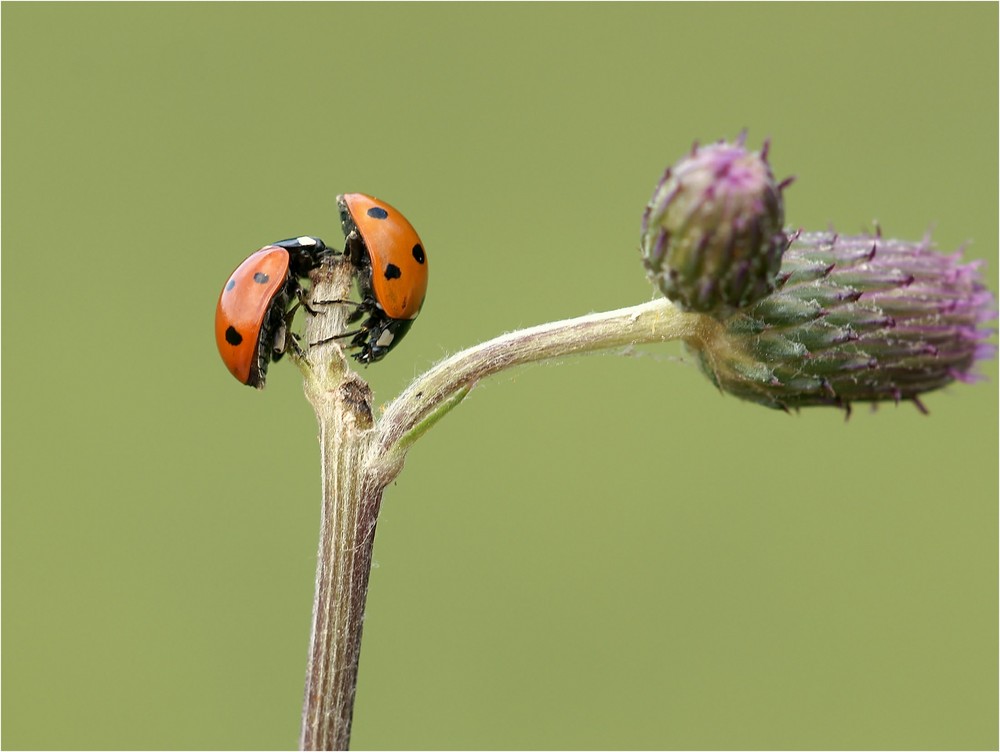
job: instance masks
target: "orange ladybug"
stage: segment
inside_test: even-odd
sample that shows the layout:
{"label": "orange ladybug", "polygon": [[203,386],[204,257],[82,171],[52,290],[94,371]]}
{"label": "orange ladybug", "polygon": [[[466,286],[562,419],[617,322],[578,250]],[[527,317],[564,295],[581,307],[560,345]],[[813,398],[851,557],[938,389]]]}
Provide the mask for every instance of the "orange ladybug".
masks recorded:
{"label": "orange ladybug", "polygon": [[358,287],[362,299],[350,320],[355,321],[367,316],[350,344],[361,349],[354,356],[358,361],[367,364],[381,360],[405,335],[422,308],[428,283],[427,257],[422,241],[408,220],[397,210],[386,202],[362,193],[338,195],[337,201],[346,242],[345,251],[358,271]]}
{"label": "orange ladybug", "polygon": [[294,340],[287,337],[289,325],[298,304],[289,309],[290,303],[300,297],[301,291],[299,280],[319,264],[324,254],[329,252],[322,240],[307,236],[276,242],[257,251],[244,260],[231,275],[220,294],[216,309],[215,331],[218,350],[229,371],[242,383],[260,389],[264,387],[268,365],[284,354],[287,342],[296,347]]}

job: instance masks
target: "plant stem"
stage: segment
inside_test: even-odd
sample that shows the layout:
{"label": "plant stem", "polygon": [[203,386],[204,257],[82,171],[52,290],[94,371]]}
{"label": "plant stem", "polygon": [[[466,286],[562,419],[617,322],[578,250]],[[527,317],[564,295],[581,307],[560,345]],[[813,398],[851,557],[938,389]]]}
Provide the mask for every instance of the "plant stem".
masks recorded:
{"label": "plant stem", "polygon": [[[365,608],[377,516],[384,488],[400,473],[407,449],[420,435],[456,405],[480,379],[511,367],[572,354],[682,338],[694,340],[707,336],[712,323],[707,317],[682,312],[663,299],[641,305],[550,323],[506,334],[447,358],[418,379],[390,405],[376,427],[372,417],[370,389],[349,367],[341,348],[332,337],[345,331],[347,309],[341,305],[325,308],[306,320],[306,341],[323,343],[309,346],[305,361],[297,359],[305,376],[305,393],[316,411],[319,426],[323,473],[323,506],[311,640],[300,742],[300,749],[348,749]],[[352,271],[344,257],[334,257],[313,275],[315,300],[343,300],[348,296]]]}
{"label": "plant stem", "polygon": [[364,479],[368,441],[358,441],[356,417],[350,410],[343,410],[343,400],[331,398],[327,418],[320,418],[320,437],[323,466],[323,506],[311,640],[300,743],[301,750],[347,750],[350,736],[365,607],[377,515],[382,495],[381,489],[367,488]]}
{"label": "plant stem", "polygon": [[379,423],[377,444],[386,465],[386,473],[394,477],[405,453],[405,437],[431,415],[440,418],[439,408],[450,400],[457,404],[456,396],[471,389],[481,379],[506,369],[533,362],[539,362],[567,355],[646,343],[656,343],[679,339],[695,340],[707,335],[717,325],[709,317],[683,312],[662,297],[645,304],[548,323],[506,334],[462,351],[442,361],[416,380],[388,406]]}
{"label": "plant stem", "polygon": [[[369,386],[349,369],[341,350],[334,341],[310,347],[303,367],[306,394],[317,415],[321,453],[323,502],[310,647],[300,741],[300,749],[348,749],[356,686],[364,614],[376,521],[383,489],[368,482],[366,470],[374,435]],[[319,271],[314,279],[313,297],[317,299],[344,299],[350,287],[351,273],[349,266],[339,257]],[[347,310],[337,305],[307,319],[305,331],[308,342],[320,342],[343,330]]]}

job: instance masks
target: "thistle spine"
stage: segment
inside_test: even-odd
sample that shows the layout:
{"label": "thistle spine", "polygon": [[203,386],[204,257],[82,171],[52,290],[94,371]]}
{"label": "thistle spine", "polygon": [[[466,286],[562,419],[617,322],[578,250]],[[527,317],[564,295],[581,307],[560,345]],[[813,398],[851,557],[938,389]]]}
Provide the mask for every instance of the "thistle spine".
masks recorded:
{"label": "thistle spine", "polygon": [[928,239],[918,243],[883,239],[877,235],[845,237],[823,233],[793,235],[772,295],[721,320],[714,336],[702,341],[689,341],[703,371],[722,390],[742,399],[785,410],[815,405],[850,406],[851,402],[911,401],[923,410],[920,396],[954,381],[975,381],[974,364],[995,354],[995,347],[986,341],[993,331],[982,326],[996,315],[995,299],[981,281],[978,262],[962,263],[960,253],[946,255],[935,252]]}
{"label": "thistle spine", "polygon": [[695,145],[691,153],[666,171],[646,208],[641,226],[641,249],[647,276],[667,298],[685,310],[720,315],[751,305],[772,292],[788,240],[783,228],[784,221],[783,190],[791,181],[776,182],[767,159],[768,143],[758,153],[745,149],[745,133],[734,143],[721,142],[702,148]]}

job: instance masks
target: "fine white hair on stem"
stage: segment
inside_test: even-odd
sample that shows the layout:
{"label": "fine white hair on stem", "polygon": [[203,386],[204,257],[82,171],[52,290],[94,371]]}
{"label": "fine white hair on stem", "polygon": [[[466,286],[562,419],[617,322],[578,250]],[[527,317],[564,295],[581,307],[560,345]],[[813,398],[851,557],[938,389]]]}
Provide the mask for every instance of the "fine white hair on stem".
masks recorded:
{"label": "fine white hair on stem", "polygon": [[539,325],[505,334],[457,353],[443,360],[419,377],[387,407],[378,424],[376,446],[392,458],[409,432],[419,430],[421,423],[458,394],[466,392],[482,379],[510,368],[569,355],[696,337],[705,323],[705,317],[680,311],[665,298],[643,304]]}
{"label": "fine white hair on stem", "polygon": [[[349,743],[365,607],[375,531],[383,490],[401,471],[407,450],[420,436],[459,403],[480,380],[508,369],[572,354],[624,349],[636,344],[701,338],[710,318],[681,311],[663,298],[652,302],[604,313],[595,313],[508,333],[450,356],[420,376],[376,418],[373,413],[371,393],[366,383],[351,369],[336,336],[344,331],[348,310],[344,305],[319,305],[306,317],[304,356],[293,356],[303,373],[305,394],[316,412],[321,453],[323,495],[313,615],[300,741],[301,749],[346,749]],[[349,292],[354,271],[343,257],[332,257],[313,276],[314,287],[306,300],[344,300]]]}

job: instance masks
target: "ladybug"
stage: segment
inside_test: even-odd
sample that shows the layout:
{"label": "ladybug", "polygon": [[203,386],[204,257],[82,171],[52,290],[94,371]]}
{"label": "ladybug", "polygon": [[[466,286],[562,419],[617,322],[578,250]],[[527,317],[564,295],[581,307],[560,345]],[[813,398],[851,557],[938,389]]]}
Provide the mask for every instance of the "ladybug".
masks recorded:
{"label": "ladybug", "polygon": [[346,242],[345,251],[358,273],[358,286],[362,300],[348,321],[353,322],[368,316],[349,344],[361,350],[353,356],[361,363],[368,364],[382,359],[408,332],[423,305],[428,281],[427,257],[421,239],[407,219],[397,210],[386,202],[362,193],[338,195],[337,201]]}
{"label": "ladybug", "polygon": [[[221,357],[231,373],[242,383],[260,389],[264,387],[267,369],[271,360],[277,361],[284,354],[289,324],[298,304],[289,309],[290,302],[301,298],[302,291],[299,280],[319,264],[328,250],[322,240],[307,235],[271,244],[251,254],[232,274],[221,292],[217,305],[215,324],[216,341]],[[298,347],[292,338],[292,347]]]}

